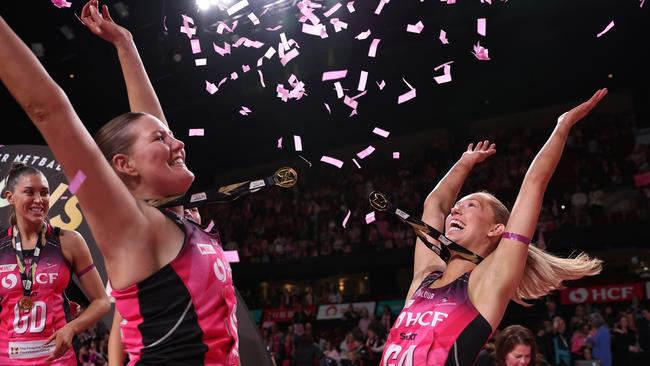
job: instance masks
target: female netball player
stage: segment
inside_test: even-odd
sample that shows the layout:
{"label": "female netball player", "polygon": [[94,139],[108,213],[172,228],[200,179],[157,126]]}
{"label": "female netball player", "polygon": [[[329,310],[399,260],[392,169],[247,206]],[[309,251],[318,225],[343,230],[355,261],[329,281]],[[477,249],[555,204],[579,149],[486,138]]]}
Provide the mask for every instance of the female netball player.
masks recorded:
{"label": "female netball player", "polygon": [[[13,163],[7,177],[4,195],[10,205],[10,227],[0,231],[0,276],[2,285],[0,289],[0,365],[77,365],[75,352],[72,347],[73,337],[94,324],[110,310],[110,305],[86,242],[79,233],[54,227],[46,222],[49,209],[49,184],[43,173],[39,170],[21,163]],[[73,320],[70,311],[70,303],[64,293],[71,279],[72,274],[76,274],[85,293],[91,301],[89,306],[80,316]]]}
{"label": "female netball player", "polygon": [[490,194],[482,192],[471,194],[454,203],[462,185],[473,166],[495,153],[495,145],[487,141],[479,142],[475,148],[471,143],[467,150],[428,196],[424,205],[423,220],[439,231],[444,231],[448,239],[485,259],[477,265],[465,256],[452,254],[448,264],[430,250],[419,238],[416,243],[413,279],[404,309],[393,325],[382,358],[382,365],[445,365],[468,366],[473,364],[481,348],[500,323],[510,299],[522,303],[524,299],[535,299],[559,287],[562,281],[600,273],[602,262],[583,254],[571,259],[558,258],[529,245],[536,225],[546,187],[557,165],[572,126],[585,116],[608,92],[604,88],[595,93],[591,99],[562,115],[550,137],[532,162],[522,184],[511,214],[503,204]]}
{"label": "female netball player", "polygon": [[[195,177],[185,166],[184,145],[158,117],[145,113],[127,113],[117,117],[102,128],[93,141],[64,94],[31,53],[4,21],[0,19],[0,77],[42,134],[71,181],[82,174],[85,179],[76,193],[97,243],[104,256],[118,311],[123,318],[121,329],[124,343],[131,365],[172,364],[215,365],[239,365],[237,346],[236,302],[230,268],[225,258],[217,237],[204,232],[196,225],[175,214],[152,207],[145,202],[184,195]],[[96,7],[92,5],[89,11],[94,22],[103,20]]]}

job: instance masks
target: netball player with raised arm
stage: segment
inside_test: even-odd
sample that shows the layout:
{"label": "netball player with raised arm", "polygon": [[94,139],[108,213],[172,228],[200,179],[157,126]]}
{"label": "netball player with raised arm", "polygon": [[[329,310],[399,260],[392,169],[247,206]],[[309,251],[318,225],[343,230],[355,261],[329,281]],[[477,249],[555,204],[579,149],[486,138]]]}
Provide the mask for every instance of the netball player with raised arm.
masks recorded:
{"label": "netball player with raised arm", "polygon": [[[42,134],[71,181],[79,171],[87,177],[76,193],[82,209],[104,258],[119,312],[124,320],[121,327],[123,340],[131,365],[176,364],[207,365],[238,365],[236,309],[236,301],[230,269],[216,236],[203,232],[200,227],[175,214],[152,207],[146,202],[184,195],[195,178],[185,165],[184,146],[158,117],[145,113],[129,113],[116,117],[98,132],[94,141],[79,119],[66,96],[45,71],[37,60],[4,21],[0,19],[0,77]],[[98,9],[91,5],[89,12],[95,21],[101,20]]]}
{"label": "netball player with raised arm", "polygon": [[530,238],[534,233],[545,190],[560,158],[572,126],[585,116],[607,93],[606,88],[596,92],[592,98],[561,116],[550,137],[532,162],[523,181],[511,214],[503,204],[490,194],[481,192],[471,194],[455,202],[462,185],[473,166],[495,153],[495,146],[488,141],[480,142],[474,147],[471,143],[466,151],[425,200],[423,220],[436,229],[445,232],[447,238],[484,259],[477,264],[465,255],[455,255],[453,251],[449,262],[445,263],[419,239],[416,243],[413,280],[408,293],[405,307],[393,325],[382,358],[382,366],[438,365],[471,366],[482,347],[499,324],[510,300],[523,303],[524,299],[538,298],[561,286],[562,280],[570,280],[600,273],[601,261],[582,254],[574,258],[558,258],[530,245]]}
{"label": "netball player with raised arm", "polygon": [[[77,365],[76,355],[72,345],[74,336],[93,325],[111,309],[98,272],[95,267],[87,244],[79,233],[52,226],[47,222],[50,192],[47,179],[40,170],[21,163],[13,163],[7,177],[4,195],[10,205],[10,227],[0,230],[0,274],[2,285],[0,289],[0,365]],[[65,293],[73,274],[77,276],[83,290],[90,300],[89,306],[78,318],[72,319],[70,304]]]}

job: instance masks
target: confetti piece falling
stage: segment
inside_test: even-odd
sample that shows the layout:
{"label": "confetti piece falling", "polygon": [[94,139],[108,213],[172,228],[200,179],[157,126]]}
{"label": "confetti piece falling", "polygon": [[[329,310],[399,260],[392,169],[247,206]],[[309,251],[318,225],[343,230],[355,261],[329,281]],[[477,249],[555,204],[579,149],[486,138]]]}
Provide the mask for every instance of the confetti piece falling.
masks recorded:
{"label": "confetti piece falling", "polygon": [[243,105],[239,111],[239,112],[241,115],[246,116],[252,112],[248,107],[244,106]]}
{"label": "confetti piece falling", "polygon": [[614,21],[612,20],[606,27],[606,28],[595,36],[598,38],[600,37],[609,31],[610,29],[614,27]]}
{"label": "confetti piece falling", "polygon": [[207,65],[207,60],[206,58],[202,58],[200,59],[195,59],[195,66],[203,66]]}
{"label": "confetti piece falling", "polygon": [[447,38],[446,37],[446,32],[443,30],[440,31],[439,40],[440,40],[442,44],[449,44],[449,42]]}
{"label": "confetti piece falling", "polygon": [[372,154],[375,150],[376,149],[372,146],[368,146],[367,148],[363,150],[356,154],[359,159],[363,159]]}
{"label": "confetti piece falling", "polygon": [[221,21],[218,22],[217,31],[218,34],[223,34],[224,30],[226,30],[228,34],[229,33],[233,33],[236,28],[238,24],[238,20],[235,20],[232,25],[232,26],[229,27],[225,22]]}
{"label": "confetti piece falling", "polygon": [[324,103],[324,105],[327,110],[329,114],[331,114],[331,110],[329,105],[326,103]]}
{"label": "confetti piece falling", "polygon": [[486,36],[486,18],[478,18],[477,21],[477,32],[479,35]]}
{"label": "confetti piece falling", "polygon": [[231,48],[229,43],[225,42],[224,43],[224,47],[222,48],[213,43],[213,45],[215,52],[219,54],[220,56],[224,56],[231,53]]}
{"label": "confetti piece falling", "polygon": [[80,187],[84,182],[86,178],[86,175],[80,170],[78,170],[69,185],[68,189],[72,194],[76,194],[76,193]]}
{"label": "confetti piece falling", "polygon": [[210,93],[211,94],[213,94],[218,90],[215,84],[207,81],[206,79],[206,91]]}
{"label": "confetti piece falling", "polygon": [[341,161],[337,159],[327,156],[322,156],[320,160],[322,162],[330,164],[340,169],[342,167],[344,163]]}
{"label": "confetti piece falling", "polygon": [[277,141],[277,147],[278,149],[282,149],[283,138],[281,136]]}
{"label": "confetti piece falling", "polygon": [[339,82],[335,82],[334,86],[337,93],[337,98],[339,99],[343,97],[344,95],[343,89],[341,83]]}
{"label": "confetti piece falling", "polygon": [[376,220],[375,215],[375,211],[368,213],[365,217],[366,224],[369,224],[375,221]]}
{"label": "confetti piece falling", "polygon": [[214,222],[215,221],[211,220],[207,227],[206,227],[204,231],[209,233],[212,229],[214,226]]}
{"label": "confetti piece falling", "polygon": [[416,97],[416,89],[411,85],[404,79],[403,78],[404,83],[411,89],[409,91],[403,94],[398,97],[398,104],[401,104],[412,99]]}
{"label": "confetti piece falling", "polygon": [[299,157],[309,165],[309,167],[312,167],[312,163],[308,160],[302,156],[300,155],[298,155]]}
{"label": "confetti piece falling", "polygon": [[299,152],[303,150],[302,148],[302,144],[301,137],[297,135],[293,135],[294,139],[295,151]]}
{"label": "confetti piece falling", "polygon": [[302,32],[311,35],[317,36],[321,37],[324,31],[325,31],[325,27],[322,24],[314,25],[303,23],[302,28]]}
{"label": "confetti piece falling", "polygon": [[341,70],[324,72],[322,76],[322,81],[335,80],[345,78],[347,75],[347,71],[349,70],[345,69],[347,70]]}
{"label": "confetti piece falling", "polygon": [[192,54],[200,53],[201,51],[200,43],[199,39],[194,39],[190,41],[191,43]]}
{"label": "confetti piece falling", "polygon": [[485,48],[480,45],[480,42],[476,42],[478,43],[473,47],[473,52],[472,52],[477,59],[482,61],[486,61],[490,60],[488,52],[488,49]]}
{"label": "confetti piece falling", "polygon": [[383,88],[384,88],[386,84],[384,80],[380,81],[382,82],[377,83],[377,87],[378,85],[379,90],[383,90]]}
{"label": "confetti piece falling", "polygon": [[387,138],[390,134],[391,133],[387,131],[377,127],[375,127],[372,132],[382,137]]}
{"label": "confetti piece falling", "polygon": [[254,25],[259,25],[260,23],[259,19],[255,14],[251,12],[248,16],[248,18],[252,23]]}
{"label": "confetti piece falling", "polygon": [[369,57],[376,57],[377,48],[381,40],[382,39],[373,39],[373,40],[371,43],[371,45],[368,54]]}
{"label": "confetti piece falling", "polygon": [[266,28],[267,31],[276,31],[282,28],[284,26],[280,25],[276,25],[278,26]]}
{"label": "confetti piece falling", "polygon": [[354,5],[354,1],[351,1],[347,3],[347,8],[349,12],[350,13],[354,13],[355,11]]}
{"label": "confetti piece falling", "polygon": [[242,65],[242,70],[245,74],[246,73],[251,69],[249,65]]}
{"label": "confetti piece falling", "polygon": [[240,260],[237,250],[231,250],[229,251],[223,251],[224,257],[229,263],[238,263]]}
{"label": "confetti piece falling", "polygon": [[380,1],[374,13],[379,16],[384,7],[389,1],[385,0],[380,0]]}
{"label": "confetti piece falling", "polygon": [[189,129],[189,136],[204,136],[204,129],[202,128],[199,128],[195,129]]}
{"label": "confetti piece falling", "polygon": [[420,21],[414,25],[408,24],[407,25],[407,32],[413,33],[420,34],[424,27],[423,23]]}
{"label": "confetti piece falling", "polygon": [[368,30],[360,33],[356,36],[355,35],[355,39],[360,40],[364,40],[368,38],[371,34],[371,30],[369,28]]}
{"label": "confetti piece falling", "polygon": [[230,16],[231,16],[241,10],[248,6],[249,4],[247,0],[241,0],[228,8],[227,10],[227,14]]}
{"label": "confetti piece falling", "polygon": [[238,79],[238,75],[237,72],[232,72],[230,75],[231,80],[235,80]]}
{"label": "confetti piece falling", "polygon": [[451,64],[454,61],[450,61],[448,62],[440,65],[433,69],[436,71],[440,69],[441,68],[443,68],[443,75],[437,76],[434,77],[434,80],[439,84],[441,84],[449,82],[452,80],[451,71]]}
{"label": "confetti piece falling", "polygon": [[399,159],[400,157],[400,152],[393,152],[393,159]]}
{"label": "confetti piece falling", "polygon": [[348,211],[344,219],[343,218],[342,227],[345,228],[346,228],[347,223],[351,215],[351,211],[349,209]]}
{"label": "confetti piece falling", "polygon": [[284,55],[284,57],[282,57],[280,61],[283,66],[286,66],[287,63],[299,55],[299,51],[295,48],[293,48],[293,49]]}
{"label": "confetti piece falling", "polygon": [[71,7],[72,3],[65,0],[52,0],[52,4],[58,8],[67,8]]}
{"label": "confetti piece falling", "polygon": [[366,85],[368,76],[368,72],[366,71],[361,71],[360,76],[360,77],[357,89],[359,91],[365,91],[366,89]]}
{"label": "confetti piece falling", "polygon": [[328,11],[323,14],[325,17],[329,17],[332,15],[341,8],[341,4],[340,3],[336,3],[335,5],[331,7]]}
{"label": "confetti piece falling", "polygon": [[258,74],[259,74],[260,82],[262,86],[262,87],[266,87],[265,83],[264,82],[264,78],[261,70],[257,70]]}

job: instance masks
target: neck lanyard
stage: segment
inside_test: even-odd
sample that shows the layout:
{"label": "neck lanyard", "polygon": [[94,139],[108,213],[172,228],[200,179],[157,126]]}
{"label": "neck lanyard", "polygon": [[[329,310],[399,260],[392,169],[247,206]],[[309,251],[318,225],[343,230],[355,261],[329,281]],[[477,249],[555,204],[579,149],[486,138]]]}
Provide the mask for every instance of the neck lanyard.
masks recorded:
{"label": "neck lanyard", "polygon": [[209,190],[179,197],[157,200],[147,200],[150,205],[161,208],[166,208],[180,206],[187,208],[202,206],[213,203],[225,203],[234,201],[243,196],[256,192],[265,187],[276,186],[287,188],[294,186],[297,182],[298,176],[297,172],[292,168],[288,167],[279,168],[273,175],[261,179],[248,181],[232,184]]}
{"label": "neck lanyard", "polygon": [[[480,263],[483,259],[482,257],[465,248],[448,238],[442,233],[419,219],[415,218],[391,204],[388,200],[385,194],[378,191],[373,191],[369,197],[370,205],[375,209],[379,211],[386,211],[393,215],[398,217],[402,221],[410,225],[413,230],[426,246],[446,262],[450,261],[452,251],[462,258],[476,264]],[[436,240],[444,245],[437,245],[432,243],[430,239]]]}
{"label": "neck lanyard", "polygon": [[47,224],[44,222],[42,228],[39,234],[32,258],[28,269],[25,263],[25,259],[20,232],[17,225],[13,227],[12,242],[21,278],[21,282],[23,290],[23,296],[19,299],[18,304],[19,308],[25,312],[30,311],[34,304],[31,295],[33,285],[37,267],[40,259],[40,255],[45,243],[45,239],[47,231]]}

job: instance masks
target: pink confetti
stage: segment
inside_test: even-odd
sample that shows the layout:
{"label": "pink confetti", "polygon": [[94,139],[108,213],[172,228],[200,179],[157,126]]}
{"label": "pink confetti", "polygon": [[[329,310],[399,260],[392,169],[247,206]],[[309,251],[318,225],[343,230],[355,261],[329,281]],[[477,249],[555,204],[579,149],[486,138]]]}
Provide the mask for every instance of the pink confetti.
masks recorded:
{"label": "pink confetti", "polygon": [[239,112],[241,115],[246,116],[251,113],[253,112],[248,108],[246,106],[242,106]]}
{"label": "pink confetti", "polygon": [[241,37],[231,46],[236,48],[242,45],[249,48],[251,47],[254,48],[261,48],[264,44],[263,42],[255,41],[249,39],[245,37]]}
{"label": "pink confetti", "polygon": [[420,21],[414,25],[408,24],[407,25],[407,32],[416,33],[416,34],[420,34],[424,27],[423,23]]}
{"label": "pink confetti", "polygon": [[361,169],[361,167],[357,161],[355,160],[357,159],[352,158],[353,163],[357,166],[358,169]]}
{"label": "pink confetti", "polygon": [[166,16],[164,16],[163,21],[163,26],[166,33],[168,30],[168,28],[166,24]]}
{"label": "pink confetti", "polygon": [[354,13],[355,11],[354,5],[354,1],[351,1],[347,3],[347,8],[349,12],[350,13]]}
{"label": "pink confetti", "polygon": [[358,102],[355,100],[351,98],[346,95],[344,98],[344,104],[345,104],[354,110],[356,110],[358,105]]}
{"label": "pink confetti", "polygon": [[332,15],[341,8],[341,4],[340,3],[336,3],[335,5],[331,7],[328,11],[323,14],[325,17],[329,17]]}
{"label": "pink confetti", "polygon": [[336,92],[337,92],[337,98],[339,99],[343,97],[344,96],[344,92],[342,86],[340,82],[335,82],[334,84]]}
{"label": "pink confetti", "polygon": [[357,89],[358,91],[362,91],[366,90],[366,85],[368,76],[368,72],[364,71],[362,71],[361,70],[360,77]]}
{"label": "pink confetti", "polygon": [[329,114],[331,114],[331,110],[329,105],[326,103],[324,103],[324,105],[327,110]]}
{"label": "pink confetti", "polygon": [[386,84],[384,80],[383,80],[379,83],[378,81],[377,85],[379,89],[379,90],[383,90],[383,88],[384,88]]}
{"label": "pink confetti", "polygon": [[372,154],[375,150],[376,149],[372,146],[368,146],[367,148],[361,151],[356,154],[359,159],[363,159]]}
{"label": "pink confetti", "polygon": [[213,83],[211,83],[206,80],[206,91],[207,91],[211,94],[213,94],[218,90],[215,84]]}
{"label": "pink confetti", "polygon": [[365,90],[355,96],[350,99],[355,100],[367,94],[367,90]]}
{"label": "pink confetti", "polygon": [[202,58],[200,59],[195,59],[195,66],[203,66],[207,65],[207,60],[206,58]]}
{"label": "pink confetti", "polygon": [[491,0],[480,0],[481,3],[486,3],[491,5],[491,3],[492,5]]}
{"label": "pink confetti", "polygon": [[373,57],[374,58],[376,56],[377,48],[381,40],[379,39],[373,39],[368,54],[369,57]]}
{"label": "pink confetti", "polygon": [[225,22],[221,21],[218,22],[217,31],[218,34],[223,34],[224,30],[226,30],[228,34],[229,33],[233,33],[236,28],[238,24],[238,20],[235,20],[232,25],[232,26],[229,27]]}
{"label": "pink confetti", "polygon": [[484,48],[485,47],[480,46],[480,42],[476,42],[478,43],[472,48],[474,48],[472,53],[473,53],[475,57],[479,60],[486,61],[490,60],[488,52],[488,49]]}
{"label": "pink confetti", "polygon": [[345,29],[347,29],[348,25],[348,24],[342,21],[337,18],[332,18],[330,21],[330,23],[334,26],[335,30],[335,32],[339,32]]}
{"label": "pink confetti", "polygon": [[204,231],[209,233],[214,227],[214,225],[215,225],[213,220],[211,220],[207,227],[204,230]]}
{"label": "pink confetti", "polygon": [[411,90],[403,94],[398,97],[398,104],[401,104],[412,99],[416,97],[416,89],[411,89]]}
{"label": "pink confetti", "polygon": [[604,30],[599,33],[598,33],[596,37],[598,38],[605,34],[606,33],[613,27],[614,27],[614,21],[612,20],[606,27]]}
{"label": "pink confetti", "polygon": [[477,32],[479,35],[486,36],[486,18],[478,18],[477,21]]}
{"label": "pink confetti", "polygon": [[284,26],[280,25],[276,25],[278,26],[266,28],[267,31],[276,31],[282,28]]}
{"label": "pink confetti", "polygon": [[374,13],[377,15],[381,15],[380,14],[383,9],[383,7],[389,2],[386,0],[380,0],[380,1]]}
{"label": "pink confetti", "polygon": [[282,149],[283,138],[281,136],[277,141],[277,147],[278,149]]}
{"label": "pink confetti", "polygon": [[449,42],[447,38],[446,37],[446,32],[444,30],[440,30],[439,40],[440,40],[442,44],[449,44]]}
{"label": "pink confetti", "polygon": [[251,12],[248,16],[248,18],[252,23],[254,25],[259,25],[260,23],[259,19],[255,14]]}
{"label": "pink confetti", "polygon": [[364,40],[368,38],[371,34],[371,30],[369,28],[367,31],[359,33],[356,37],[355,35],[355,39],[360,40]]}
{"label": "pink confetti", "polygon": [[74,196],[80,187],[84,182],[86,178],[86,175],[80,170],[78,170],[69,185],[68,189]]}
{"label": "pink confetti", "polygon": [[219,54],[220,56],[224,56],[231,53],[231,48],[229,43],[225,42],[224,43],[224,48],[222,48],[213,43],[213,45],[215,52]]}
{"label": "pink confetti", "polygon": [[187,34],[188,38],[190,38],[194,35],[196,34],[196,28],[188,28],[190,27],[185,28],[184,26],[181,26],[181,28],[180,32],[183,33]]}
{"label": "pink confetti", "polygon": [[393,152],[393,159],[399,159],[400,157],[400,152]]}
{"label": "pink confetti", "polygon": [[242,65],[242,70],[245,74],[246,73],[251,69],[249,65]]}
{"label": "pink confetti", "polygon": [[260,82],[262,86],[262,87],[266,87],[264,82],[264,78],[261,70],[257,70],[259,74]]}
{"label": "pink confetti", "polygon": [[644,4],[645,0],[641,0],[640,3],[640,8],[642,8]]}
{"label": "pink confetti", "polygon": [[302,28],[302,32],[308,34],[321,37],[323,33],[324,31],[325,33],[325,28],[322,24],[314,25],[303,23]]}
{"label": "pink confetti", "polygon": [[52,0],[53,5],[57,7],[58,8],[67,8],[71,7],[72,3],[68,2],[65,0]]}
{"label": "pink confetti", "polygon": [[280,37],[283,49],[285,50],[283,51],[288,51],[290,48],[288,41],[284,32],[283,31],[280,35]]}
{"label": "pink confetti", "polygon": [[345,228],[346,228],[347,223],[351,215],[351,211],[349,209],[342,223],[342,227]]}
{"label": "pink confetti", "polygon": [[200,128],[196,129],[189,129],[189,136],[204,136],[204,130],[203,128]]}
{"label": "pink confetti", "polygon": [[238,263],[240,260],[237,250],[231,250],[229,251],[223,251],[224,257],[229,263]]}
{"label": "pink confetti", "polygon": [[232,72],[230,75],[231,80],[235,80],[238,79],[238,75],[237,72]]}
{"label": "pink confetti", "polygon": [[341,70],[324,72],[322,76],[322,81],[335,80],[345,78],[347,75],[347,71],[349,70],[345,69],[347,70]]}
{"label": "pink confetti", "polygon": [[193,54],[200,53],[201,51],[200,43],[199,39],[193,39],[189,42],[191,42],[191,46],[192,52]]}
{"label": "pink confetti", "polygon": [[297,135],[293,135],[294,139],[295,151],[299,152],[303,150],[302,148],[302,144],[301,137]]}
{"label": "pink confetti", "polygon": [[453,63],[453,61],[451,61],[440,65],[433,69],[436,71],[440,69],[441,68],[443,68],[443,75],[437,76],[434,77],[434,80],[439,84],[450,82],[452,80],[451,71],[451,63]]}
{"label": "pink confetti", "polygon": [[385,138],[387,138],[390,134],[391,133],[387,131],[377,127],[375,127],[372,132],[375,134],[376,134]]}
{"label": "pink confetti", "polygon": [[337,159],[327,156],[322,156],[320,160],[322,162],[330,164],[340,169],[342,167],[344,163],[341,161]]}
{"label": "pink confetti", "polygon": [[375,221],[376,220],[375,216],[375,212],[374,211],[372,212],[367,214],[365,217],[366,224],[369,224]]}
{"label": "pink confetti", "polygon": [[228,8],[227,11],[228,16],[231,16],[249,5],[249,4],[247,0],[241,0]]}
{"label": "pink confetti", "polygon": [[280,61],[283,66],[287,66],[285,65],[294,58],[299,55],[299,53],[297,49],[295,48],[293,49],[287,53],[286,53],[284,57],[282,57]]}

